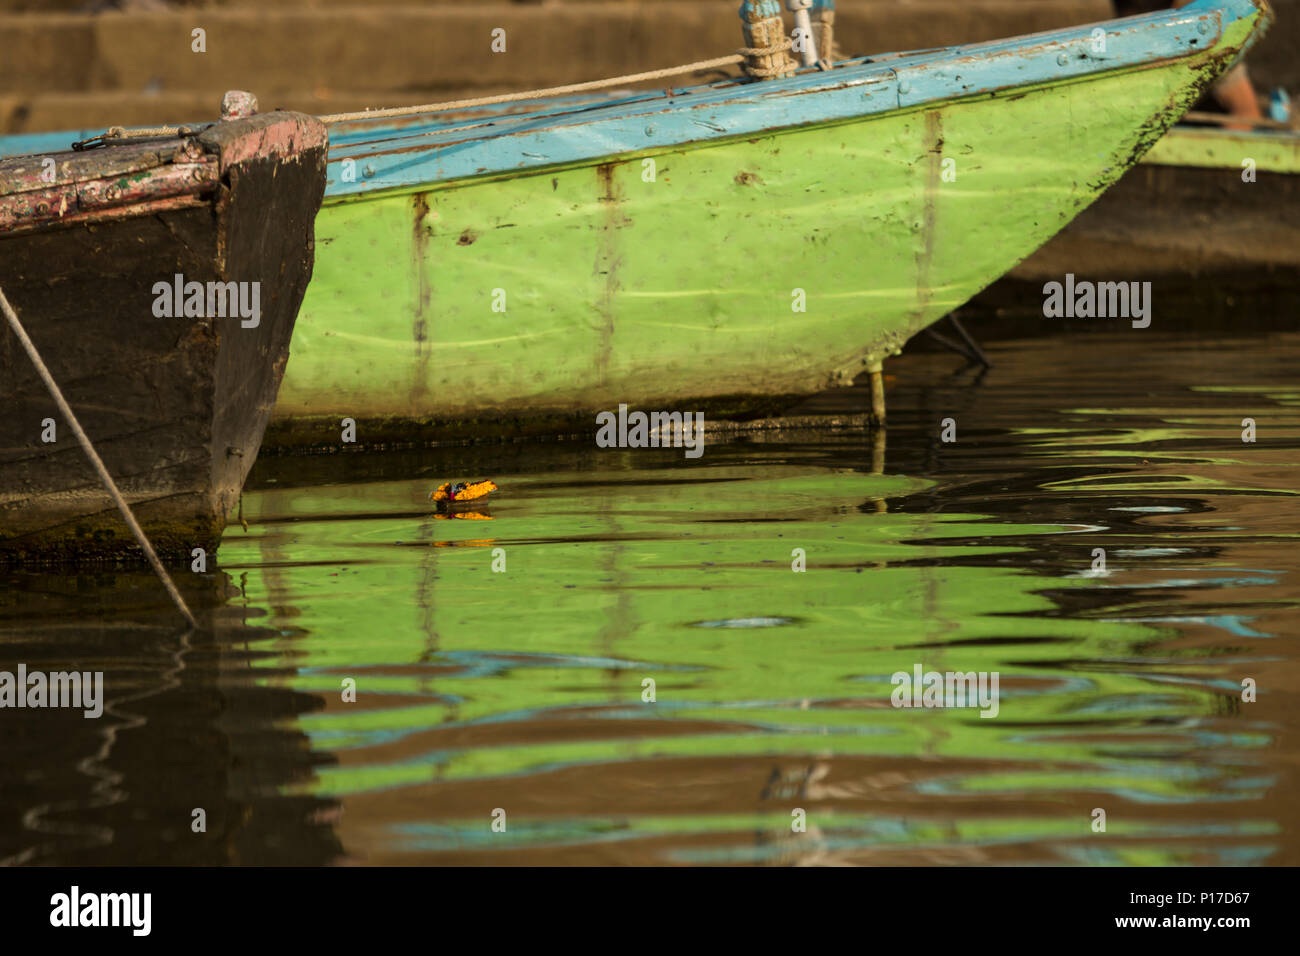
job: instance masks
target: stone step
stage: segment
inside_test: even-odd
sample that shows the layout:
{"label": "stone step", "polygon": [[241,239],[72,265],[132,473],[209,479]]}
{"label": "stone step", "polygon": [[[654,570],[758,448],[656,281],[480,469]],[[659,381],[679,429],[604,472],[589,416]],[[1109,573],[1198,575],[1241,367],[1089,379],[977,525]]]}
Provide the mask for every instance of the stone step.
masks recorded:
{"label": "stone step", "polygon": [[[569,0],[544,4],[434,0],[419,6],[351,0],[224,0],[199,8],[93,14],[26,12],[25,0],[0,0],[0,67],[0,132],[172,123],[212,116],[225,89],[253,90],[264,106],[323,112],[400,105],[578,82],[728,55],[742,43],[735,0]],[[885,52],[973,42],[1106,19],[1113,14],[1110,0],[838,0],[837,35],[845,53]],[[1300,67],[1294,54],[1300,29],[1300,0],[1272,0],[1280,22],[1249,59],[1258,82],[1300,88]],[[506,53],[492,52],[492,30],[506,30]],[[194,52],[192,30],[204,29],[206,52]],[[39,0],[45,11],[61,0]]]}
{"label": "stone step", "polygon": [[[106,15],[26,14],[0,17],[0,88],[11,93],[165,89],[210,89],[241,85],[273,91],[319,87],[397,89],[435,86],[538,85],[557,84],[726,55],[742,43],[735,0],[649,3],[607,2],[551,4],[491,3],[330,9],[228,8]],[[862,53],[988,39],[1106,17],[1109,0],[921,0],[903,5],[843,2],[838,21],[846,46]],[[493,52],[493,30],[506,30],[506,53]],[[194,52],[193,30],[204,29],[206,52]]]}

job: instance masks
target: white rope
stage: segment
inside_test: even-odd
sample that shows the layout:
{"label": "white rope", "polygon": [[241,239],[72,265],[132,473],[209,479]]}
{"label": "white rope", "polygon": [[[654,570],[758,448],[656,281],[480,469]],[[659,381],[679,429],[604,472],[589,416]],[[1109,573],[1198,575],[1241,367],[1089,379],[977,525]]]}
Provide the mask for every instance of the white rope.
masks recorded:
{"label": "white rope", "polygon": [[357,120],[458,110],[548,97],[634,83],[744,63],[745,57],[740,54],[728,56],[659,70],[536,90],[439,103],[325,115],[316,117],[325,124]]}
{"label": "white rope", "polygon": [[[737,52],[747,58],[757,58],[763,56],[769,56],[790,50],[794,44],[790,37],[786,37],[769,47],[754,48],[748,47],[741,48]],[[749,75],[757,77],[765,77],[786,75],[788,70],[780,68],[763,68],[747,63],[744,68]]]}
{"label": "white rope", "polygon": [[111,127],[103,134],[103,138],[127,138],[169,136],[178,134],[189,127],[161,126],[163,127],[147,127],[126,129],[122,127]]}
{"label": "white rope", "polygon": [[[747,65],[749,58],[781,52],[791,48],[792,41],[788,37],[769,48],[743,48],[732,55],[663,69],[541,89],[445,102],[321,115],[316,117],[322,123],[329,124],[359,120],[464,110],[485,106],[527,101],[636,83],[741,64],[748,74],[759,77],[779,74],[780,70],[768,70]],[[162,126],[131,129],[111,126],[99,139],[105,140],[177,135],[190,128]]]}
{"label": "white rope", "polygon": [[69,424],[99,476],[146,555],[155,572],[162,581],[173,601],[191,627],[198,628],[197,624],[172,580],[162,565],[152,546],[76,418],[5,295],[0,288],[0,307],[12,328],[54,399],[60,411]]}

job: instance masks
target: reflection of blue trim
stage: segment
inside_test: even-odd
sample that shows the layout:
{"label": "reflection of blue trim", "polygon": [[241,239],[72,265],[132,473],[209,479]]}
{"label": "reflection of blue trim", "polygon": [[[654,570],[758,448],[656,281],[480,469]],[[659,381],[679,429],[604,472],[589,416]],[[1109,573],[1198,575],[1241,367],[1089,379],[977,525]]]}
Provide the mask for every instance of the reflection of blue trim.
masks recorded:
{"label": "reflection of blue trim", "polygon": [[1256,618],[1252,615],[1206,615],[1197,616],[1149,618],[1143,619],[1155,623],[1196,623],[1218,628],[1240,637],[1272,638],[1276,635],[1256,631],[1247,624]]}
{"label": "reflection of blue trim", "polygon": [[1106,621],[1116,623],[1160,624],[1173,623],[1193,623],[1216,627],[1240,637],[1272,638],[1277,635],[1257,632],[1246,624],[1256,618],[1252,615],[1207,615],[1203,616],[1126,617],[1117,617],[1105,618]]}
{"label": "reflection of blue trim", "polygon": [[[1180,846],[1171,845],[1162,849],[1164,865],[1175,865],[1181,863],[1194,863],[1199,866],[1248,866],[1266,864],[1280,849],[1274,845],[1233,847],[1210,844],[1184,844]],[[1138,853],[1094,845],[1085,846],[1064,844],[1056,849],[1066,862],[1095,867],[1105,866],[1125,867],[1148,861]]]}
{"label": "reflection of blue trim", "polygon": [[[698,143],[762,134],[781,129],[854,119],[944,101],[1075,79],[1199,54],[1220,42],[1226,25],[1259,12],[1256,0],[1199,0],[1187,8],[1106,22],[1105,50],[1095,49],[1092,24],[1010,39],[933,51],[851,60],[827,72],[811,67],[790,78],[751,83],[731,81],[617,99],[539,101],[542,112],[464,120],[452,127],[442,114],[426,122],[388,119],[363,120],[334,127],[327,197],[338,198],[382,190],[421,188],[473,177],[492,176],[642,154]],[[0,146],[0,154],[48,150],[51,143],[66,147],[68,135],[11,138],[22,142]]]}

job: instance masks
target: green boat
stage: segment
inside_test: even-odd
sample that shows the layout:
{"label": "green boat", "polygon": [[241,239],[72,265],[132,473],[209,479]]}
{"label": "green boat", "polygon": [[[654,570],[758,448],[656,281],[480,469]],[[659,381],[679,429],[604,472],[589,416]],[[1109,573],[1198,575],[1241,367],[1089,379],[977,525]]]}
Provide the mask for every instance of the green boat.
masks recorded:
{"label": "green boat", "polygon": [[[1202,0],[1177,10],[990,43],[805,66],[777,78],[737,80],[598,100],[565,98],[502,109],[358,119],[332,126],[328,195],[316,223],[317,267],[295,330],[291,358],[266,441],[271,445],[339,445],[343,419],[356,421],[356,442],[365,445],[594,428],[593,413],[620,405],[732,414],[853,381],[1039,248],[1125,173],[1244,51],[1271,16],[1265,0]],[[743,6],[751,43],[762,18],[781,11],[773,0]]]}

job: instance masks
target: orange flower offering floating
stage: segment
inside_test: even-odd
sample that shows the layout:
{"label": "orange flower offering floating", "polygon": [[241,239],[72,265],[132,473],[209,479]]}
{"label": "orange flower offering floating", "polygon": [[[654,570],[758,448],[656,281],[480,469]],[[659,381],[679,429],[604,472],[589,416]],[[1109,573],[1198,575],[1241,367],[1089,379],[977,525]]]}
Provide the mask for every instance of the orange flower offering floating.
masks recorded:
{"label": "orange flower offering floating", "polygon": [[498,486],[492,480],[480,480],[473,482],[449,482],[441,485],[429,495],[430,500],[442,504],[456,503],[481,498],[497,490]]}

